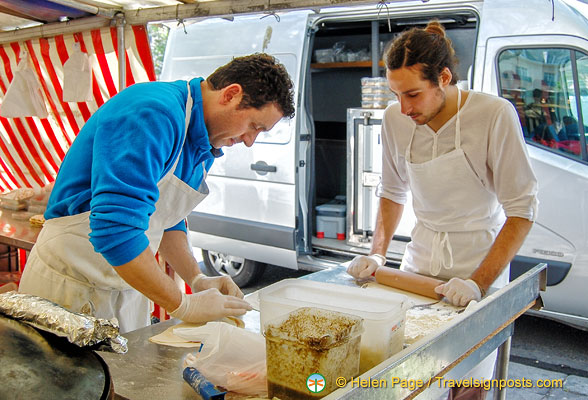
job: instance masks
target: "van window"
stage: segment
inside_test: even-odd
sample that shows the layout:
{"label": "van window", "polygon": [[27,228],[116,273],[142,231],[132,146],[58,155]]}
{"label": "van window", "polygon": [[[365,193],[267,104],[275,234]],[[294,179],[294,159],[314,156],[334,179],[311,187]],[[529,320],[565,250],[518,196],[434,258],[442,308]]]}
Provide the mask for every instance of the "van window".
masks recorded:
{"label": "van window", "polygon": [[588,127],[579,125],[578,121],[582,120],[585,126],[588,109],[588,56],[578,51],[562,48],[538,48],[522,49],[518,48],[506,50],[500,53],[498,61],[500,93],[505,98],[512,102],[518,113],[525,138],[527,142],[576,159],[588,161],[586,154],[586,134]]}
{"label": "van window", "polygon": [[[256,143],[285,144],[289,143],[291,136],[293,120],[287,119],[282,119],[269,131],[261,132],[256,140]],[[297,60],[296,55],[289,53],[282,53],[278,54],[273,54],[279,62],[281,62],[286,68],[292,78],[296,76]],[[294,78],[294,84],[297,84]]]}

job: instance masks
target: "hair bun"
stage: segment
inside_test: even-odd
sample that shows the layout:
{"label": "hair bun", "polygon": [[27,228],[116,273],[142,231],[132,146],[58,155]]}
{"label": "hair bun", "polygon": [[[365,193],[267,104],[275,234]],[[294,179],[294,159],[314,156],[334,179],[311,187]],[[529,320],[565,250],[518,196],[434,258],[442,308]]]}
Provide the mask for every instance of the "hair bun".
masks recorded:
{"label": "hair bun", "polygon": [[442,37],[443,39],[445,36],[445,30],[441,24],[437,21],[432,21],[428,23],[428,25],[424,28],[425,32],[432,34],[436,34]]}

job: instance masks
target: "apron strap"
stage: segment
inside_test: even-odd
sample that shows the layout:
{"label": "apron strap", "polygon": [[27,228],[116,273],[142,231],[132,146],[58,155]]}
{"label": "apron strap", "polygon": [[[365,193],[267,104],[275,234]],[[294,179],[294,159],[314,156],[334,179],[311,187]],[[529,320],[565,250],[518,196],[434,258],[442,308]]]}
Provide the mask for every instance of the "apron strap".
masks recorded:
{"label": "apron strap", "polygon": [[405,159],[408,163],[412,163],[411,156],[411,149],[417,126],[416,124],[415,124],[411,133],[411,136],[407,147],[405,151]]}
{"label": "apron strap", "polygon": [[187,135],[189,125],[191,117],[191,113],[193,104],[193,100],[191,95],[191,91],[189,81],[187,81],[187,90],[188,90],[186,106],[185,125],[185,129],[184,142]]}
{"label": "apron strap", "polygon": [[[188,95],[188,99],[186,105],[185,127],[184,143],[189,132],[188,131],[189,124],[191,117],[191,113],[193,102],[189,82],[187,82]],[[207,180],[207,172],[204,160],[201,164],[203,169],[203,181]],[[179,160],[179,157],[178,157],[172,169],[175,170],[176,167]],[[182,146],[183,149],[183,143]]]}
{"label": "apron strap", "polygon": [[185,129],[181,147],[180,148],[180,153],[176,159],[171,171],[175,171],[181,155],[186,138],[188,134],[188,130],[191,117],[191,113],[193,104],[193,100],[191,95],[191,91],[189,81],[187,81],[187,89],[188,91],[186,104],[185,125]]}
{"label": "apron strap", "polygon": [[[449,270],[453,268],[453,257],[451,244],[449,238],[449,234],[446,232],[435,232],[432,245],[430,264],[430,272],[432,276],[436,276],[440,273],[442,268]],[[455,144],[455,149],[460,149],[461,145],[460,135],[461,131],[460,122],[461,90],[456,85],[457,91],[457,106],[456,121]]]}
{"label": "apron strap", "polygon": [[456,86],[458,93],[456,120],[455,144],[455,148],[458,149],[461,147],[461,142],[460,137],[461,131],[460,122],[460,118],[461,96],[461,90]]}
{"label": "apron strap", "polygon": [[453,260],[452,249],[448,232],[435,232],[432,243],[430,266],[430,272],[432,276],[438,276],[442,268],[448,270],[453,269]]}
{"label": "apron strap", "polygon": [[189,83],[187,80],[187,88],[188,92],[186,104],[185,125],[185,129],[183,137],[182,144],[180,148],[180,152],[176,158],[173,165],[166,175],[170,175],[174,174],[175,170],[176,169],[180,159],[185,141],[188,134],[188,129],[191,117],[191,113],[193,102]]}

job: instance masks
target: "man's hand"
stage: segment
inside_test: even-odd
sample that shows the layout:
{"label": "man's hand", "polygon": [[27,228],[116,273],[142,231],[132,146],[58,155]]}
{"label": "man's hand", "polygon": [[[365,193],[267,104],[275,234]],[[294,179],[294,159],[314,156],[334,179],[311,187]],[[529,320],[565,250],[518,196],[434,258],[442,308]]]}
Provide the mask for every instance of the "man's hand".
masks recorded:
{"label": "man's hand", "polygon": [[239,288],[229,276],[208,277],[201,273],[195,276],[191,281],[190,286],[194,293],[206,290],[207,289],[213,288],[217,289],[223,294],[240,298],[243,298],[244,296],[242,292]]}
{"label": "man's hand", "polygon": [[466,280],[458,278],[452,278],[447,283],[439,285],[435,288],[435,292],[442,295],[451,303],[456,306],[466,306],[471,300],[481,301],[481,292],[476,282],[470,279]]}
{"label": "man's hand", "polygon": [[347,273],[352,276],[358,279],[364,279],[369,277],[375,272],[377,268],[383,266],[385,263],[385,257],[378,254],[374,254],[369,256],[356,256],[348,267],[347,269]]}
{"label": "man's hand", "polygon": [[253,308],[245,301],[234,296],[229,296],[221,294],[217,288],[210,288],[194,294],[187,295],[182,293],[182,300],[178,308],[169,313],[172,317],[180,319],[186,322],[199,323],[212,321],[220,319],[224,317],[242,315]]}

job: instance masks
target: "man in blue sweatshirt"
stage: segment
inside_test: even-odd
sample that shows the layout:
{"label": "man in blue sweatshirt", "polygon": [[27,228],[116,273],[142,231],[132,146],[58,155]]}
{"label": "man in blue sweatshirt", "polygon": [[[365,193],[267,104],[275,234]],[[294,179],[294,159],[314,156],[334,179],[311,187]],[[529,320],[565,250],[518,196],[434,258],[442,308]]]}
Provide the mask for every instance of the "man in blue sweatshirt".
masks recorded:
{"label": "man in blue sweatshirt", "polygon": [[[204,322],[228,316],[241,315],[251,309],[230,277],[206,277],[201,273],[188,241],[184,219],[209,192],[204,179],[215,158],[223,155],[221,147],[241,143],[251,147],[260,132],[270,130],[281,118],[294,116],[293,85],[284,67],[269,55],[256,54],[238,58],[219,68],[205,80],[200,77],[189,81],[152,82],[133,85],[112,98],[91,117],[80,132],[63,161],[45,214],[46,222],[30,255],[20,283],[19,291],[45,297],[73,311],[90,313],[99,318],[118,318],[122,333],[149,325],[150,318],[149,299],[165,308],[173,316],[188,322]],[[160,269],[154,255],[160,253],[174,270],[192,287],[194,294],[183,294],[172,280]]]}

